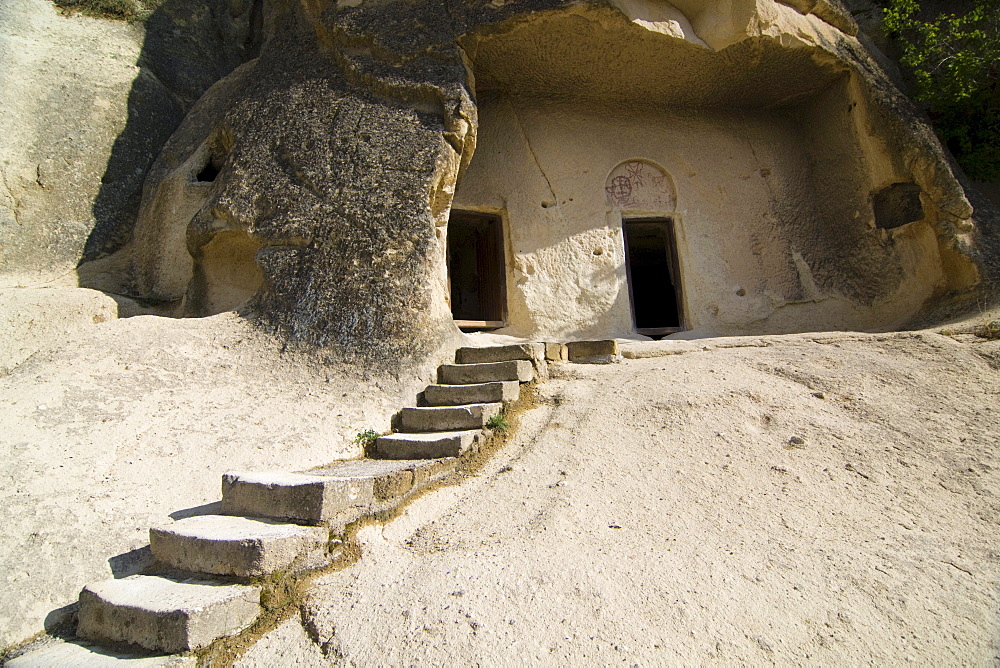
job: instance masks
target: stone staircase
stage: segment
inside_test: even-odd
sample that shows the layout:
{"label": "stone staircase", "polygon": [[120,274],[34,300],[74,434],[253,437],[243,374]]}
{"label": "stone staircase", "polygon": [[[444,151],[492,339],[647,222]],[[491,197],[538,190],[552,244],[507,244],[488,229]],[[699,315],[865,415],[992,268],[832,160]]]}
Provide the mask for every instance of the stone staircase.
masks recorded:
{"label": "stone staircase", "polygon": [[[418,399],[418,406],[402,409],[395,433],[377,438],[366,459],[343,462],[303,472],[226,473],[223,477],[221,515],[193,516],[150,530],[150,546],[156,565],[147,573],[85,586],[79,598],[77,637],[111,647],[132,646],[154,653],[173,654],[205,647],[221,637],[237,634],[251,625],[262,612],[260,578],[321,568],[340,555],[335,539],[353,521],[393,509],[417,491],[454,470],[462,457],[476,453],[488,431],[489,420],[520,395],[520,385],[547,374],[546,344],[532,343],[484,348],[459,348],[455,364],[440,366],[438,384],[429,385]],[[8,664],[43,665],[26,653]],[[565,351],[551,351],[548,359],[565,359]]]}

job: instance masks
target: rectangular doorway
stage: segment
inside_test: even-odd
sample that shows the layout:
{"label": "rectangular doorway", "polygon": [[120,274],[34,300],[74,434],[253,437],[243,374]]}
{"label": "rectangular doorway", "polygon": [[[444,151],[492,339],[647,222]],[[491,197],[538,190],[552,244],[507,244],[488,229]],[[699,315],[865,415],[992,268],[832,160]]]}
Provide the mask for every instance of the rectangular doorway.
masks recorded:
{"label": "rectangular doorway", "polygon": [[447,252],[449,287],[453,317],[458,327],[464,331],[470,331],[501,328],[507,325],[506,284],[502,222],[498,216],[468,212],[453,211],[449,219],[447,234]]}
{"label": "rectangular doorway", "polygon": [[637,333],[648,336],[658,337],[684,330],[681,303],[680,277],[674,240],[672,219],[635,219],[623,221],[627,276],[633,324]]}

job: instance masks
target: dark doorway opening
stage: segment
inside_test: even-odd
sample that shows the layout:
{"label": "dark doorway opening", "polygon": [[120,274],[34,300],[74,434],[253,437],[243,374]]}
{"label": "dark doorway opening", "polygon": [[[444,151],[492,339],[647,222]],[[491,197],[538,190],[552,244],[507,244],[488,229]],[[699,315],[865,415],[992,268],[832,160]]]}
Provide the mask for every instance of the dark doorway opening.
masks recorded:
{"label": "dark doorway opening", "polygon": [[648,336],[658,337],[682,330],[680,279],[675,247],[672,221],[668,219],[636,219],[623,222],[628,283],[633,322],[637,333]]}
{"label": "dark doorway opening", "polygon": [[453,211],[448,223],[448,246],[447,250],[449,285],[453,317],[460,329],[467,331],[501,328],[507,325],[505,268],[502,224],[499,217],[485,214]]}

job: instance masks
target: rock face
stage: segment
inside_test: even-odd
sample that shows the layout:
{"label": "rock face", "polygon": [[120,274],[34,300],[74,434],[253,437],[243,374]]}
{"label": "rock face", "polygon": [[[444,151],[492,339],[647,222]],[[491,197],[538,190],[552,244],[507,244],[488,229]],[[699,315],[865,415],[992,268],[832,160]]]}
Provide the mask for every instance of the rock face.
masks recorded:
{"label": "rock face", "polygon": [[253,26],[260,21],[260,3],[249,0],[166,0],[144,25],[73,16],[60,16],[54,6],[44,0],[13,0],[0,7],[0,107],[5,129],[0,145],[0,286],[63,282],[81,260],[93,260],[119,250],[131,239],[146,172],[172,133],[205,90],[254,53]]}
{"label": "rock face", "polygon": [[95,223],[93,207],[114,142],[126,123],[128,91],[137,71],[136,65],[143,34],[130,25],[82,17],[60,18],[52,4],[44,0],[13,0],[0,5],[0,147],[0,286],[42,283],[73,272]]}
{"label": "rock face", "polygon": [[[839,2],[800,3],[619,0],[612,2],[328,2],[293,3],[275,0],[258,7],[260,55],[214,85],[195,105],[150,169],[132,241],[119,256],[118,289],[171,306],[177,315],[202,316],[235,309],[292,340],[330,348],[338,356],[387,367],[426,357],[456,333],[448,302],[464,288],[449,283],[447,240],[452,209],[492,214],[502,222],[497,290],[506,295],[501,315],[481,318],[502,333],[538,337],[598,338],[644,332],[641,291],[673,292],[666,329],[735,333],[897,327],[945,302],[972,296],[982,283],[975,213],[930,131],[888,81],[854,36],[858,29]],[[643,279],[624,230],[636,219],[663,223],[670,277]]]}

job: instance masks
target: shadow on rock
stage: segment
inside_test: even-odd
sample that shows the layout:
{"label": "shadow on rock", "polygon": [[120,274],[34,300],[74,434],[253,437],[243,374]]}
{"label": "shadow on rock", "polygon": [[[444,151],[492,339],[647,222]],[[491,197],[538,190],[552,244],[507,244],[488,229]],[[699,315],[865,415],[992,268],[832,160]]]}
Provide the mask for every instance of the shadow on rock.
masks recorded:
{"label": "shadow on rock", "polygon": [[146,21],[143,47],[137,64],[140,69],[129,94],[127,123],[116,140],[93,207],[96,223],[86,242],[81,264],[109,255],[123,248],[130,240],[140,205],[144,180],[153,162],[193,105],[209,87],[241,64],[255,57],[258,50],[263,0],[166,0]]}

